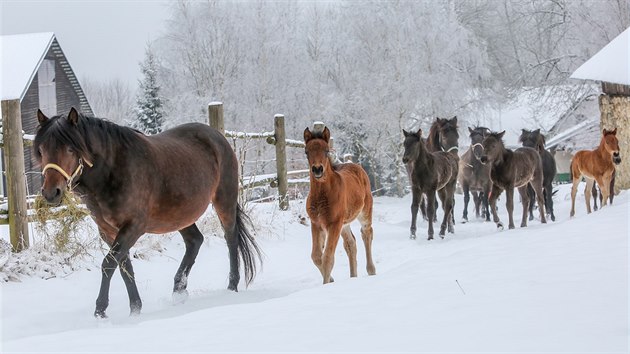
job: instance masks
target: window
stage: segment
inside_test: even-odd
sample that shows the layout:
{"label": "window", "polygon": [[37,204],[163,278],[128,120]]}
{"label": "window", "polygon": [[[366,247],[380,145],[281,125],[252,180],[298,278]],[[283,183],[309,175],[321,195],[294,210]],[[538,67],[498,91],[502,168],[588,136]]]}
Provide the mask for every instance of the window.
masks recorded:
{"label": "window", "polygon": [[53,116],[57,115],[56,81],[55,74],[55,61],[50,59],[44,59],[39,69],[38,74],[39,103],[39,107],[42,111],[42,112],[48,116]]}

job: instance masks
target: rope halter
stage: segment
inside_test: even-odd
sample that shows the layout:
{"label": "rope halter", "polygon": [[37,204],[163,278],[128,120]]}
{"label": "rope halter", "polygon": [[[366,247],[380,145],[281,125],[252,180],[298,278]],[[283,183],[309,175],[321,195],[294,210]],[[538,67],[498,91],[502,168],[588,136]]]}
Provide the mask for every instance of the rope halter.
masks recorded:
{"label": "rope halter", "polygon": [[[66,180],[68,189],[71,189],[73,181],[82,174],[84,168],[83,159],[79,157],[78,161],[78,165],[74,172],[70,175],[61,167],[54,163],[49,163],[44,167],[42,171],[43,176],[48,169],[53,169],[60,173]],[[84,161],[90,168],[94,165],[88,161]]]}
{"label": "rope halter", "polygon": [[453,151],[454,150],[458,151],[458,146],[453,146],[446,150],[443,146],[439,146],[442,148],[442,151],[449,152]]}

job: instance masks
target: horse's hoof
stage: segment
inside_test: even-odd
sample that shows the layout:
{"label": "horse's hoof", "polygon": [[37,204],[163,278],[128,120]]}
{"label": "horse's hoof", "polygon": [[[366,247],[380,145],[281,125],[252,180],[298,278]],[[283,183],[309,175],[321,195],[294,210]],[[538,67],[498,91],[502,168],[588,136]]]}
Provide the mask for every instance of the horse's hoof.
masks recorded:
{"label": "horse's hoof", "polygon": [[510,229],[515,229],[515,226],[513,225],[509,225],[509,229],[512,230]]}
{"label": "horse's hoof", "polygon": [[105,310],[100,310],[96,309],[94,313],[94,317],[98,319],[103,319],[107,318],[107,316],[105,312]]}
{"label": "horse's hoof", "polygon": [[238,292],[237,285],[229,284],[228,286],[228,290],[236,292]]}
{"label": "horse's hoof", "polygon": [[502,223],[500,222],[497,223],[497,228],[502,231],[503,229],[504,231],[504,227]]}
{"label": "horse's hoof", "polygon": [[534,219],[534,217],[533,216],[529,216],[529,221],[533,221]]}
{"label": "horse's hoof", "polygon": [[185,302],[188,299],[189,295],[187,289],[181,289],[183,290],[175,291],[174,291],[172,295],[173,303],[176,304],[181,304]]}
{"label": "horse's hoof", "polygon": [[527,226],[527,224],[523,223],[519,226],[522,228],[528,227]]}
{"label": "horse's hoof", "polygon": [[550,218],[551,218],[552,222],[555,222],[555,216],[552,214]]}
{"label": "horse's hoof", "polygon": [[411,234],[410,237],[411,240],[415,240],[416,239],[416,235],[415,234]]}

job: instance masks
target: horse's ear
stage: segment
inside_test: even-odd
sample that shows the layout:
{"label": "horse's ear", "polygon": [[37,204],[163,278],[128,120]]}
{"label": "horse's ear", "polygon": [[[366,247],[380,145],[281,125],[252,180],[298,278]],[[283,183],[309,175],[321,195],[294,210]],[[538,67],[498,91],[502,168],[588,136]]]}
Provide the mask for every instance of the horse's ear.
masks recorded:
{"label": "horse's ear", "polygon": [[450,120],[455,124],[457,124],[458,120],[457,116],[455,116]]}
{"label": "horse's ear", "polygon": [[409,136],[411,134],[404,129],[402,130],[405,138]]}
{"label": "horse's ear", "polygon": [[37,114],[37,118],[40,125],[44,124],[49,118],[39,109],[38,108]]}
{"label": "horse's ear", "polygon": [[474,131],[472,128],[468,127],[469,132],[471,135]]}
{"label": "horse's ear", "polygon": [[330,130],[326,127],[325,126],[322,134],[322,138],[328,143],[330,139]]}
{"label": "horse's ear", "polygon": [[539,128],[535,130],[532,132],[535,134],[540,134],[540,128]]}
{"label": "horse's ear", "polygon": [[617,128],[616,128],[610,132],[612,135],[616,135],[617,131]]}
{"label": "horse's ear", "polygon": [[418,129],[417,133],[415,134],[420,138],[422,138],[422,129]]}
{"label": "horse's ear", "polygon": [[77,110],[73,107],[72,107],[69,113],[67,118],[70,123],[74,125],[77,125],[79,120],[79,114]]}
{"label": "horse's ear", "polygon": [[506,132],[505,130],[497,134],[497,137],[501,139],[502,139]]}
{"label": "horse's ear", "polygon": [[311,132],[308,127],[304,130],[304,142],[306,143],[310,140],[311,140],[313,136]]}

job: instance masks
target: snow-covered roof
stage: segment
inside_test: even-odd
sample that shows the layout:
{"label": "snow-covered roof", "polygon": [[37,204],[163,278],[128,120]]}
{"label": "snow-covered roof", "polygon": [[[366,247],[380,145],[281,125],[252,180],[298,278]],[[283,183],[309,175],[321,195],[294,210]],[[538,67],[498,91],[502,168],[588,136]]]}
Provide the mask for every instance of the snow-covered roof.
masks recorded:
{"label": "snow-covered roof", "polygon": [[626,85],[630,85],[630,28],[628,28],[614,39],[591,58],[579,67],[571,76],[571,78],[593,80],[601,81]]}
{"label": "snow-covered roof", "polygon": [[6,35],[0,36],[0,46],[2,55],[0,57],[0,96],[1,100],[22,99],[25,93],[37,72],[40,65],[55,38],[54,33],[50,32],[43,33],[35,33],[12,35]]}

